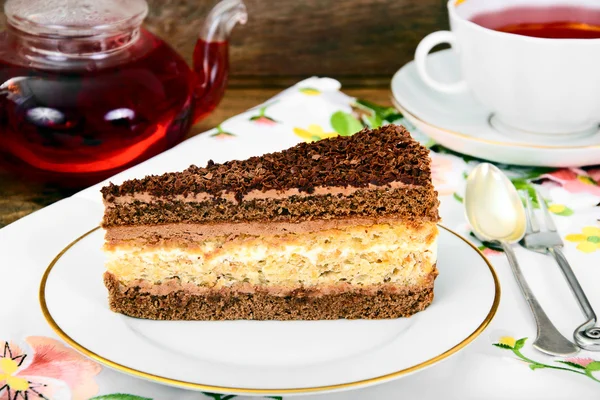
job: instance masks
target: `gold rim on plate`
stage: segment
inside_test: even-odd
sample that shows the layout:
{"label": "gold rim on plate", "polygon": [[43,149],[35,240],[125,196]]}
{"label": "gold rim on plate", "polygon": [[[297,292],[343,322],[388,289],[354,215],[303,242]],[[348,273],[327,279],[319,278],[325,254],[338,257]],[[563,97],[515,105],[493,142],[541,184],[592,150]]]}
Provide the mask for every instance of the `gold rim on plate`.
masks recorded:
{"label": "gold rim on plate", "polygon": [[489,324],[495,315],[499,305],[501,289],[498,278],[492,265],[476,246],[457,233],[446,227],[437,225],[466,243],[482,258],[487,265],[494,280],[495,294],[491,309],[481,324],[471,334],[458,344],[443,353],[421,363],[405,369],[376,377],[352,382],[314,387],[302,388],[264,389],[226,387],[194,383],[159,376],[130,368],[107,359],[93,352],[80,344],[63,331],[53,318],[48,309],[45,297],[45,292],[47,280],[53,268],[61,257],[74,245],[98,229],[97,227],[85,233],[66,246],[52,261],[47,268],[42,278],[39,291],[39,300],[44,317],[53,330],[67,343],[84,355],[98,362],[116,370],[141,378],[176,387],[205,391],[213,391],[237,394],[252,394],[263,395],[284,394],[317,392],[337,390],[374,384],[386,381],[420,370],[436,363],[452,355],[465,347],[477,337]]}
{"label": "gold rim on plate", "polygon": [[595,145],[577,146],[558,146],[539,145],[519,143],[503,142],[493,140],[478,138],[467,134],[446,129],[425,121],[411,112],[407,110],[407,108],[401,105],[393,94],[391,96],[391,100],[395,108],[401,112],[406,117],[410,120],[414,120],[429,127],[445,133],[451,135],[472,141],[489,144],[497,146],[510,147],[515,147],[531,149],[541,149],[561,151],[563,150],[586,149],[600,149],[600,144]]}

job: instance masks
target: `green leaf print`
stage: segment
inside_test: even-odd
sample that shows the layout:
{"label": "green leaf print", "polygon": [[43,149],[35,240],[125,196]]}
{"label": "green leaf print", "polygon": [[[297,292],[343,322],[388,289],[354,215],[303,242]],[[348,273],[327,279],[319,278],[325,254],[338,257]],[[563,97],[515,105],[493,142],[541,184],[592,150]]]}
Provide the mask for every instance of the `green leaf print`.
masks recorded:
{"label": "green leaf print", "polygon": [[342,136],[350,136],[359,131],[363,128],[363,125],[353,116],[349,114],[342,111],[338,111],[331,116],[330,123],[334,130]]}
{"label": "green leaf print", "polygon": [[[530,198],[533,208],[539,208],[539,206],[535,192],[534,188],[528,180],[521,178],[513,178],[511,180],[516,190],[526,194]],[[523,199],[523,203],[525,206],[525,199]]]}
{"label": "green leaf print", "polygon": [[403,117],[404,116],[394,108],[390,107],[381,106],[366,100],[360,99],[356,101],[356,104],[364,108],[371,110],[383,123],[384,120],[391,123]]}
{"label": "green leaf print", "polygon": [[582,365],[575,363],[572,362],[559,360],[558,363],[561,363],[569,366],[574,368],[581,369],[586,369]]}
{"label": "green leaf print", "polygon": [[150,398],[144,397],[128,394],[118,393],[114,393],[116,394],[113,394],[98,396],[88,399],[90,400],[153,400]]}
{"label": "green leaf print", "polygon": [[522,349],[527,339],[528,338],[521,338],[515,342],[514,349],[517,350],[518,350]]}
{"label": "green leaf print", "polygon": [[[523,338],[516,340],[511,337],[502,337],[498,343],[493,343],[493,345],[499,348],[510,351],[519,359],[527,363],[529,368],[532,370],[543,369],[551,369],[569,372],[587,377],[596,382],[600,383],[600,380],[592,374],[593,372],[600,371],[600,361],[588,359],[571,358],[566,360],[555,360],[555,362],[562,364],[566,366],[559,366],[551,365],[536,361],[526,356],[520,351],[524,346],[527,338]],[[581,365],[577,363],[582,361],[589,362],[586,366],[586,364]],[[506,344],[507,340],[511,344],[514,340],[514,346],[510,346]]]}
{"label": "green leaf print", "polygon": [[462,203],[464,202],[464,198],[457,193],[455,191],[453,194],[453,198],[459,202]]}
{"label": "green leaf print", "polygon": [[532,370],[541,369],[541,368],[545,368],[545,366],[540,364],[529,364],[529,368]]}
{"label": "green leaf print", "polygon": [[[215,400],[230,400],[234,399],[239,396],[233,395],[218,394],[216,393],[202,392],[202,394]],[[283,397],[279,396],[267,396],[264,398],[278,400],[283,400]]]}
{"label": "green leaf print", "polygon": [[585,369],[590,372],[596,371],[600,371],[600,361],[593,361],[587,365]]}
{"label": "green leaf print", "polygon": [[229,400],[233,399],[238,396],[232,395],[227,395],[214,393],[202,392],[205,396],[209,397],[215,400]]}
{"label": "green leaf print", "polygon": [[496,164],[498,167],[506,172],[510,172],[514,174],[519,176],[523,180],[534,180],[542,175],[555,171],[555,168],[541,167],[531,167],[519,166],[504,164]]}
{"label": "green leaf print", "polygon": [[434,145],[429,148],[436,153],[443,154],[448,154],[453,155],[460,158],[466,163],[467,163],[475,161],[480,162],[488,162],[484,160],[474,157],[456,152],[437,144]]}
{"label": "green leaf print", "polygon": [[378,128],[382,126],[383,124],[383,119],[377,114],[375,113],[370,116],[364,116],[363,118],[366,124],[367,125],[372,129]]}
{"label": "green leaf print", "polygon": [[482,251],[486,248],[492,249],[492,250],[500,252],[504,252],[501,245],[497,244],[493,242],[483,241],[476,237],[474,233],[470,231],[469,236],[470,236],[482,243],[483,246],[478,248],[481,252]]}

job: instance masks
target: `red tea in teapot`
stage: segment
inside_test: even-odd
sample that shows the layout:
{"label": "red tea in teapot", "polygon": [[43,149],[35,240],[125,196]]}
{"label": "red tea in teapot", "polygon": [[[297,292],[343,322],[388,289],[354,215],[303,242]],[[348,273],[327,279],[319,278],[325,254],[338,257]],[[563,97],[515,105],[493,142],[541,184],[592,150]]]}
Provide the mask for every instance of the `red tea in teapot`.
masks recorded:
{"label": "red tea in teapot", "polygon": [[[59,72],[41,71],[0,61],[0,82],[5,82],[6,95],[0,98],[0,148],[11,153],[13,162],[26,164],[42,171],[92,176],[98,173],[120,169],[136,161],[156,154],[181,140],[193,122],[213,110],[222,96],[226,84],[227,43],[201,43],[198,47],[210,49],[195,54],[199,66],[205,62],[222,64],[222,72],[212,75],[200,71],[195,75],[191,73],[186,63],[179,57],[173,58],[173,51],[161,40],[153,39],[153,48],[142,58],[112,68],[74,72]],[[198,82],[199,77],[205,78],[204,82]]]}
{"label": "red tea in teapot", "polygon": [[[64,184],[82,185],[96,182],[172,146],[183,138],[191,125],[212,111],[223,96],[228,74],[228,47],[226,39],[235,19],[245,17],[242,0],[225,2],[208,16],[206,33],[196,44],[193,69],[167,44],[146,30],[135,26],[125,29],[116,23],[111,35],[101,34],[96,39],[96,25],[83,33],[78,21],[58,38],[55,33],[48,34],[38,20],[31,22],[39,32],[34,35],[23,29],[33,29],[28,25],[21,28],[23,18],[11,22],[10,15],[16,12],[8,7],[18,0],[8,0],[6,8],[10,28],[0,34],[0,152],[4,163],[21,172],[47,180],[57,180]],[[126,0],[129,6],[134,5],[141,10],[138,25],[145,15],[144,0]],[[94,0],[89,6],[108,0]]]}

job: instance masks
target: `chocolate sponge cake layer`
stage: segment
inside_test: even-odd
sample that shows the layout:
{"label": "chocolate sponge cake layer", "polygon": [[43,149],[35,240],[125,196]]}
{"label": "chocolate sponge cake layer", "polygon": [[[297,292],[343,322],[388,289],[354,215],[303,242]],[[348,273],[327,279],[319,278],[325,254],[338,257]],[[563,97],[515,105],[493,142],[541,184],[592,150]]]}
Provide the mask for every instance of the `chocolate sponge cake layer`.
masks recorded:
{"label": "chocolate sponge cake layer", "polygon": [[375,287],[325,292],[305,292],[301,290],[283,295],[275,295],[264,290],[244,291],[227,290],[198,292],[192,292],[185,290],[174,290],[158,294],[152,293],[139,286],[124,286],[113,274],[105,273],[104,280],[109,292],[109,303],[111,310],[133,317],[158,320],[320,320],[347,319],[385,319],[407,317],[425,309],[434,300],[433,283],[438,270],[434,270],[425,284],[417,286],[399,288],[385,284]]}
{"label": "chocolate sponge cake layer", "polygon": [[170,200],[158,198],[148,202],[137,200],[125,203],[107,205],[103,223],[105,228],[126,225],[147,225],[177,223],[232,223],[258,221],[270,222],[290,222],[294,223],[319,219],[332,220],[359,217],[382,217],[386,216],[400,218],[417,223],[424,222],[436,222],[439,218],[437,209],[438,201],[435,193],[431,187],[409,186],[396,189],[384,188],[377,190],[358,190],[348,196],[327,194],[323,195],[295,196],[267,199],[255,199],[238,203],[223,199],[213,199],[206,201],[195,202],[182,200]]}
{"label": "chocolate sponge cake layer", "polygon": [[403,127],[389,125],[374,131],[363,130],[351,137],[337,137],[310,144],[302,143],[282,152],[222,164],[210,163],[204,168],[193,166],[182,172],[131,180],[118,186],[111,184],[102,189],[106,209],[103,224],[105,228],[123,225],[161,224],[182,222],[203,223],[221,222],[280,221],[296,222],[322,218],[331,219],[359,216],[394,216],[414,220],[438,221],[439,217],[437,212],[438,200],[432,185],[428,150],[412,139]]}

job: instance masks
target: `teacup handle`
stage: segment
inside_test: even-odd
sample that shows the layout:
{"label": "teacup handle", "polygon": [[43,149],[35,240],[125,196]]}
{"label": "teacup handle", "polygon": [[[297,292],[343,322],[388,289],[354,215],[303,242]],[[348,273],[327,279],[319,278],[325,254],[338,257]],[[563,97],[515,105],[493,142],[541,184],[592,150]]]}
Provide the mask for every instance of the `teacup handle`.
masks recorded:
{"label": "teacup handle", "polygon": [[447,31],[437,31],[426,36],[419,44],[415,52],[415,64],[419,75],[426,84],[436,90],[446,93],[456,93],[465,91],[467,89],[467,85],[464,79],[453,83],[446,83],[440,82],[432,78],[427,71],[426,64],[426,60],[429,53],[437,44],[447,43],[454,47],[456,46],[456,38],[453,32]]}

